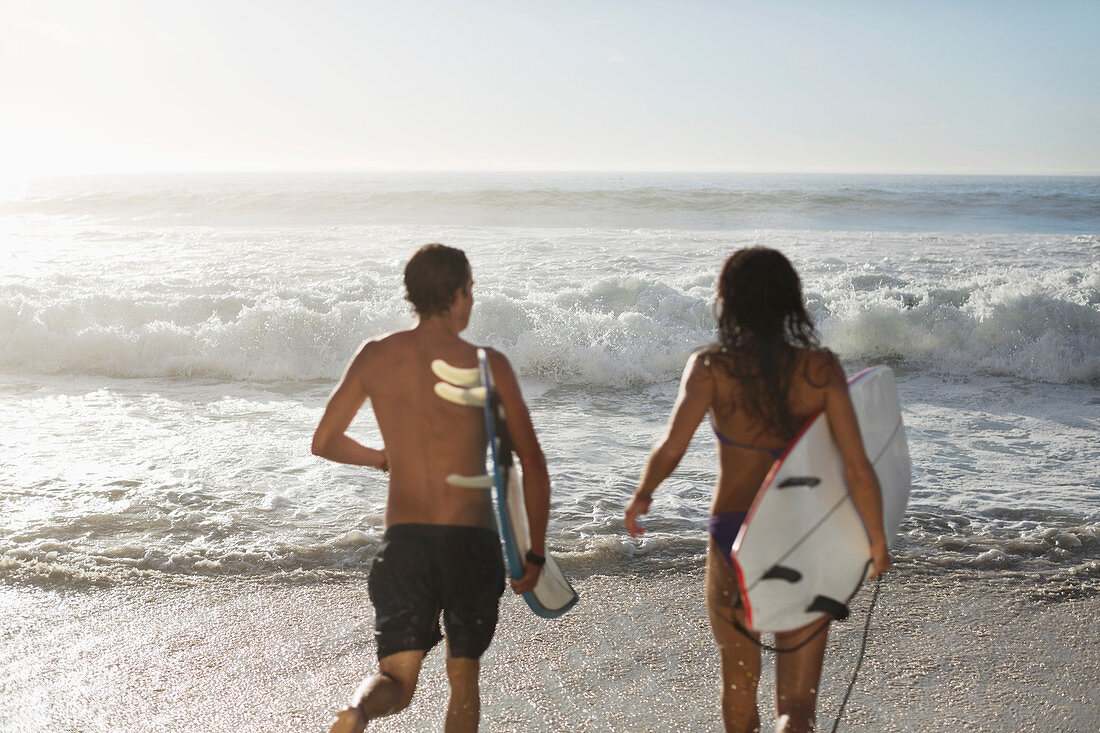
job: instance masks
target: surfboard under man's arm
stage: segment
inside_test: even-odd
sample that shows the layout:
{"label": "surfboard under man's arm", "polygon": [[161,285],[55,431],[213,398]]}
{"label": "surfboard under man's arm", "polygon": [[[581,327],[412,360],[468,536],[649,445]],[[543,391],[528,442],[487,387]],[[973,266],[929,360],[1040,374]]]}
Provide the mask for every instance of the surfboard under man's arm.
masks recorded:
{"label": "surfboard under man's arm", "polygon": [[[545,458],[533,426],[529,411],[522,396],[518,381],[506,357],[493,349],[487,349],[494,383],[504,409],[510,439],[521,466],[523,486],[531,543],[531,550],[535,555],[546,556],[545,539],[550,507],[550,481]],[[523,577],[512,582],[513,588],[518,594],[532,590],[537,582],[541,567],[532,563],[526,563]]]}

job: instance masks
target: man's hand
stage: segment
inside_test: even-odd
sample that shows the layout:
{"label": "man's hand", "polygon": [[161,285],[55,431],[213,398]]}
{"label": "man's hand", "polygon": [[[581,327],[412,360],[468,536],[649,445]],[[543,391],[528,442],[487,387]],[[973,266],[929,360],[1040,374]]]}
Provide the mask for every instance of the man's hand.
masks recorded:
{"label": "man's hand", "polygon": [[542,569],[541,566],[531,562],[526,562],[524,568],[524,574],[521,578],[510,580],[510,584],[515,594],[519,595],[533,590],[537,582]]}

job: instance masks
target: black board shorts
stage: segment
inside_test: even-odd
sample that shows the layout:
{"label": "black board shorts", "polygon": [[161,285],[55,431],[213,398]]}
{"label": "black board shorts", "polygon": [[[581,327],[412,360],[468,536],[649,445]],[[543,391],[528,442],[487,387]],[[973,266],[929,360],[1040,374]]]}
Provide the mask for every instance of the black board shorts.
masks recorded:
{"label": "black board shorts", "polygon": [[449,657],[478,659],[489,646],[497,625],[499,600],[504,590],[504,568],[500,539],[494,530],[479,527],[417,524],[398,524],[386,529],[381,549],[371,568],[368,581],[369,596],[376,610],[375,634],[379,659],[401,651],[430,650],[442,639],[439,622],[441,612],[447,637]]}

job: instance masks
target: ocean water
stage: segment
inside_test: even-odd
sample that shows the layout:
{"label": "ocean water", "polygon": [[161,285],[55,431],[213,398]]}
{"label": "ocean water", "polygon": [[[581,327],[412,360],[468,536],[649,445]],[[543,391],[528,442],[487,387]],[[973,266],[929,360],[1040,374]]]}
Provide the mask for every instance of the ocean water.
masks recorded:
{"label": "ocean water", "polygon": [[[714,438],[704,429],[654,502],[645,540],[629,540],[620,518],[651,445],[661,434],[687,353],[713,339],[712,295],[720,263],[735,249],[763,243],[787,253],[800,271],[812,315],[850,373],[884,361],[897,373],[913,464],[912,500],[893,550],[897,567],[866,677],[873,705],[855,699],[847,720],[859,730],[1002,730],[1011,723],[1033,730],[1095,730],[1096,707],[1089,676],[1082,624],[1065,630],[1058,603],[1087,615],[1100,581],[1100,178],[453,174],[285,175],[58,178],[0,191],[0,586],[47,604],[52,614],[14,612],[8,634],[20,659],[0,685],[21,692],[0,713],[0,726],[39,731],[62,695],[83,694],[87,730],[152,730],[117,690],[162,689],[177,730],[240,730],[238,715],[280,731],[313,728],[373,662],[361,585],[383,532],[384,475],[310,457],[309,440],[331,388],[362,339],[414,323],[400,292],[403,264],[421,243],[440,240],[463,248],[473,262],[476,304],[467,339],[503,349],[516,367],[550,466],[554,493],[548,545],[582,589],[582,605],[549,628],[510,599],[490,657],[485,706],[487,730],[611,730],[716,730],[716,656],[707,636],[698,581],[716,464]],[[827,655],[822,718],[830,720],[856,655],[858,627],[841,625]],[[1015,628],[1022,613],[1044,619],[1043,658],[1075,672],[1050,679],[1018,641],[987,643],[991,627]],[[430,668],[415,710],[392,722],[393,730],[439,729],[443,674]],[[282,688],[286,704],[267,713],[221,709],[221,691],[202,696],[202,685],[254,691],[257,700]],[[51,688],[55,668],[87,665],[86,655],[103,666],[101,689],[74,671]],[[1026,678],[1036,712],[1052,704],[1061,716],[1002,707]],[[287,688],[286,663],[324,650],[314,669]],[[379,441],[374,419],[365,410],[351,430],[369,445]],[[258,677],[219,668],[238,658],[236,633]],[[640,629],[667,635],[661,644],[622,645]],[[55,626],[88,637],[79,645],[50,643]],[[218,650],[181,668],[183,647]],[[342,600],[312,608],[299,589]],[[129,632],[114,634],[103,618],[111,607]],[[957,693],[967,679],[982,679],[979,697]],[[910,682],[936,703],[914,708]],[[178,673],[194,692],[155,681]],[[41,671],[35,683],[19,682],[20,669]],[[142,647],[136,627],[162,641]],[[760,699],[771,694],[768,659]]]}
{"label": "ocean water", "polygon": [[[896,570],[867,683],[889,708],[856,704],[849,717],[858,730],[1000,730],[1012,720],[1034,730],[1092,730],[1096,691],[1043,675],[1021,655],[991,649],[937,613],[966,614],[982,628],[1015,627],[1022,608],[1040,608],[1059,641],[1042,650],[1063,665],[1090,664],[1067,652],[1056,604],[1087,614],[1100,578],[1100,178],[545,174],[241,175],[60,178],[0,190],[0,579],[14,605],[54,597],[47,622],[13,621],[21,669],[53,669],[85,647],[50,643],[52,628],[75,628],[107,670],[133,670],[101,690],[85,679],[0,682],[22,695],[0,712],[0,726],[36,731],[52,717],[57,694],[84,693],[89,730],[145,729],[116,691],[154,685],[162,658],[175,671],[179,645],[210,645],[240,633],[268,678],[291,656],[325,650],[312,675],[286,692],[316,723],[372,663],[360,587],[383,534],[384,476],[311,457],[309,440],[333,385],[362,339],[414,324],[399,282],[407,257],[426,241],[448,242],[471,255],[476,303],[467,339],[502,349],[516,366],[554,483],[549,546],[583,591],[578,609],[548,628],[509,599],[492,657],[514,686],[489,683],[484,714],[490,729],[650,730],[675,723],[691,731],[716,727],[716,657],[705,630],[700,583],[706,516],[716,472],[714,437],[701,427],[686,458],[654,499],[645,540],[629,540],[620,517],[651,446],[663,431],[686,354],[714,338],[713,295],[719,265],[735,249],[762,243],[786,252],[800,272],[812,316],[850,373],[885,362],[897,373],[914,470],[911,503],[894,546]],[[206,720],[220,696],[171,698],[178,730],[240,730],[231,707]],[[858,629],[842,626],[827,658],[824,704],[835,705],[854,660]],[[1029,678],[1036,710],[1056,704],[1063,723],[1025,711],[996,712],[1016,684],[986,676],[987,666]],[[443,677],[429,671],[419,708],[393,723],[395,731],[438,727]],[[161,641],[152,649],[103,628],[103,610],[115,605],[126,628],[146,627]],[[181,672],[196,685],[223,685],[208,671],[238,653],[228,646]],[[305,587],[343,602],[353,618],[297,600]],[[300,712],[274,709],[266,723],[274,730],[304,727]],[[661,645],[620,646],[639,628],[670,636]],[[369,446],[380,438],[369,410],[351,428]],[[915,711],[905,684],[916,679],[937,704]],[[234,608],[268,627],[218,626]],[[955,693],[971,675],[986,680],[982,699]],[[257,687],[249,674],[231,683],[265,697],[284,682]],[[944,658],[957,670],[935,687]],[[18,629],[43,626],[42,642]],[[901,675],[884,664],[900,653]],[[581,642],[560,646],[555,632]],[[354,659],[340,655],[357,638]]]}
{"label": "ocean water", "polygon": [[[714,438],[702,428],[682,465],[657,493],[644,541],[631,541],[622,528],[621,514],[651,446],[663,429],[687,354],[713,339],[712,297],[720,264],[735,249],[760,243],[783,250],[801,273],[811,314],[849,372],[886,362],[897,374],[913,465],[912,501],[895,546],[896,562],[911,573],[1019,584],[1046,598],[1088,597],[1100,587],[1100,178],[1045,178],[612,174],[239,175],[53,179],[3,191],[0,211],[0,582],[58,589],[251,577],[273,583],[364,578],[383,531],[384,476],[315,459],[308,444],[329,392],[362,339],[415,323],[401,292],[402,265],[420,244],[438,240],[465,249],[473,263],[476,305],[467,338],[502,349],[516,367],[551,469],[554,493],[549,545],[569,572],[616,574],[643,563],[672,567],[705,551],[705,520],[716,471]],[[378,444],[378,431],[367,409],[352,427],[363,442]]]}

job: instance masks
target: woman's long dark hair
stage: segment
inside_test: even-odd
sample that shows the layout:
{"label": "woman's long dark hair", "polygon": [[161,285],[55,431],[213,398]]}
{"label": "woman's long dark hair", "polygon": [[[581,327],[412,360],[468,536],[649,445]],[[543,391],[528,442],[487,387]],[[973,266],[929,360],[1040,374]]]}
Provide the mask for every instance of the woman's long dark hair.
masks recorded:
{"label": "woman's long dark hair", "polygon": [[784,440],[792,439],[801,425],[796,425],[789,406],[789,392],[798,348],[818,348],[820,343],[816,329],[804,306],[800,279],[787,258],[778,251],[763,247],[753,247],[737,251],[726,260],[719,280],[715,311],[718,327],[719,358],[711,360],[721,362],[730,374],[746,386],[742,391],[745,409],[752,416],[760,419],[768,430]]}

